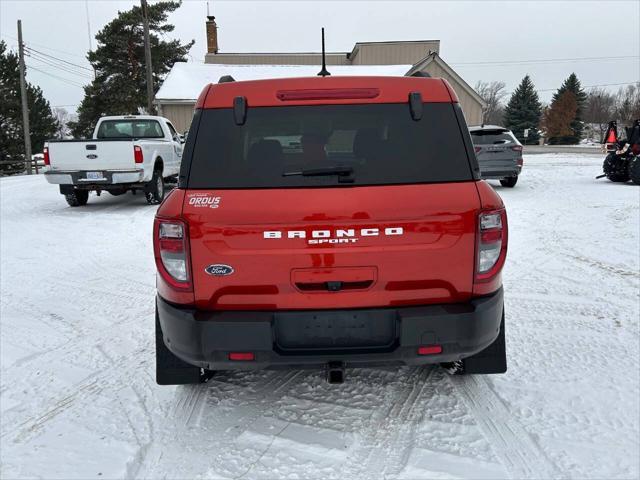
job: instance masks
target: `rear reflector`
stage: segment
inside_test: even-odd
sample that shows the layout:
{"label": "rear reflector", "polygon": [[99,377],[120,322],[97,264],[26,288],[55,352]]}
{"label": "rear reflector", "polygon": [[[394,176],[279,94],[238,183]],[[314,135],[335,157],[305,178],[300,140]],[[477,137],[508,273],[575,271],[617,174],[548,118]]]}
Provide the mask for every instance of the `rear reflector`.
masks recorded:
{"label": "rear reflector", "polygon": [[136,164],[144,163],[143,162],[143,152],[141,146],[135,145],[134,146],[134,160]]}
{"label": "rear reflector", "polygon": [[428,346],[420,346],[418,349],[418,355],[429,355],[438,354],[442,353],[442,349],[441,345],[430,345]]}
{"label": "rear reflector", "polygon": [[228,354],[228,359],[232,361],[253,361],[255,358],[254,353],[248,352],[232,352]]}
{"label": "rear reflector", "polygon": [[280,90],[276,92],[277,98],[282,101],[311,100],[344,99],[370,99],[379,96],[380,92],[378,88],[346,88],[344,89],[312,89],[290,90]]}
{"label": "rear reflector", "polygon": [[49,166],[50,164],[50,159],[49,154],[48,147],[44,147],[43,151],[44,163],[45,166]]}

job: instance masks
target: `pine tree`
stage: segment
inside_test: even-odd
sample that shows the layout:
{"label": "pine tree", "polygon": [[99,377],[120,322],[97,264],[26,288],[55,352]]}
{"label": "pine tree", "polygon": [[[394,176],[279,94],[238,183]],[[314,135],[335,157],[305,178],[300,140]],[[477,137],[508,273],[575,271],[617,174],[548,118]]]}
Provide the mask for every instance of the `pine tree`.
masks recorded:
{"label": "pine tree", "polygon": [[[0,174],[4,175],[23,172],[25,167],[24,161],[25,157],[19,72],[18,57],[14,52],[8,51],[5,42],[0,41],[0,100],[0,154]],[[57,127],[57,122],[52,113],[49,103],[44,97],[41,89],[32,85],[27,82],[27,101],[29,112],[31,145],[33,153],[41,152],[45,141],[55,135]]]}
{"label": "pine tree", "polygon": [[504,118],[505,126],[510,129],[521,142],[525,142],[524,133],[524,129],[529,129],[529,135],[526,140],[529,143],[537,143],[539,136],[538,130],[541,117],[541,104],[533,83],[527,74],[512,95],[505,109]]}
{"label": "pine tree", "polygon": [[543,121],[543,125],[547,137],[552,138],[557,138],[572,135],[573,133],[572,121],[574,120],[578,106],[576,96],[570,91],[566,91],[554,99],[549,107],[545,111]]}
{"label": "pine tree", "polygon": [[577,103],[577,109],[574,117],[571,122],[571,128],[572,132],[565,135],[549,137],[549,144],[577,144],[582,138],[584,128],[583,117],[587,98],[587,94],[582,88],[580,82],[573,72],[563,83],[553,96],[552,103],[558,100],[561,95],[568,91],[574,95]]}
{"label": "pine tree", "polygon": [[[96,77],[91,84],[85,87],[85,96],[78,110],[78,121],[69,124],[74,136],[90,136],[97,120],[104,115],[136,114],[146,108],[146,79],[142,9],[135,5],[130,11],[118,12],[118,16],[103,28],[96,36],[98,43],[96,50],[88,53],[88,59],[96,71]],[[160,38],[174,30],[174,26],[166,23],[168,15],[180,6],[181,1],[162,1],[148,5],[148,12],[154,91],[157,91],[162,81],[175,62],[186,61],[186,56],[194,41],[182,45],[178,40],[166,41]]]}

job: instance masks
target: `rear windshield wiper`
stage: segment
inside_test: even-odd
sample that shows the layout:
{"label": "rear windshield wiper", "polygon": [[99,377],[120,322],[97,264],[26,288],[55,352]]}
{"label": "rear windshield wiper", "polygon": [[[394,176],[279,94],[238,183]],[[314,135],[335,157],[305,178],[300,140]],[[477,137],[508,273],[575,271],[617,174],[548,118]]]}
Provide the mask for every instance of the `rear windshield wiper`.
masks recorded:
{"label": "rear windshield wiper", "polygon": [[317,168],[310,169],[306,169],[295,171],[284,172],[282,176],[328,176],[332,175],[345,176],[349,176],[353,174],[353,168],[349,166],[335,166],[331,167]]}

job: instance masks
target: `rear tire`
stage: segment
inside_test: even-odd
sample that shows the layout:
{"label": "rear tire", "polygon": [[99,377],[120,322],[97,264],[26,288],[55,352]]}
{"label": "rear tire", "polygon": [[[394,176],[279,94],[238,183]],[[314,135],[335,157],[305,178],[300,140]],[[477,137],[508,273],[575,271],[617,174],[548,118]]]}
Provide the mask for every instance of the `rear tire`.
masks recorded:
{"label": "rear tire", "polygon": [[165,192],[164,180],[162,176],[162,171],[156,170],[153,175],[152,179],[150,183],[147,191],[145,191],[145,196],[148,204],[160,204],[164,198]]}
{"label": "rear tire", "polygon": [[473,374],[501,374],[507,371],[505,332],[505,318],[504,307],[498,336],[494,342],[482,351],[470,357],[454,362],[442,363],[441,366],[446,369],[448,373],[452,375]]}
{"label": "rear tire", "polygon": [[630,162],[628,170],[631,181],[636,185],[640,185],[640,156],[635,156]]}
{"label": "rear tire", "polygon": [[619,158],[619,156],[612,152],[605,159],[603,165],[603,172],[610,181],[618,183],[628,182],[629,178],[629,170],[627,169],[623,159]]}
{"label": "rear tire", "polygon": [[89,190],[74,190],[73,193],[65,194],[65,198],[69,206],[74,207],[83,206],[87,204],[89,195]]}
{"label": "rear tire", "polygon": [[516,175],[517,176],[509,177],[500,180],[501,185],[505,187],[512,188],[515,186],[518,180],[518,176]]}
{"label": "rear tire", "polygon": [[160,385],[176,385],[197,384],[206,382],[213,373],[187,363],[183,361],[173,354],[165,345],[161,328],[158,317],[158,312],[156,307],[155,328],[156,360],[156,382]]}

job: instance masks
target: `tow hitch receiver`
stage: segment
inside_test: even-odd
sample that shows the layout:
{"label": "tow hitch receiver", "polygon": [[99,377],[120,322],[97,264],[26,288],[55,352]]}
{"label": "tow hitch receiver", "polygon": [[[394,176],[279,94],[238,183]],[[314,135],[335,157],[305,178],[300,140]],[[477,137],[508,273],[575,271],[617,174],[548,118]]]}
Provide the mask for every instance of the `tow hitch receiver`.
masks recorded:
{"label": "tow hitch receiver", "polygon": [[342,384],[344,381],[344,366],[343,362],[329,362],[327,366],[327,380],[329,384]]}

